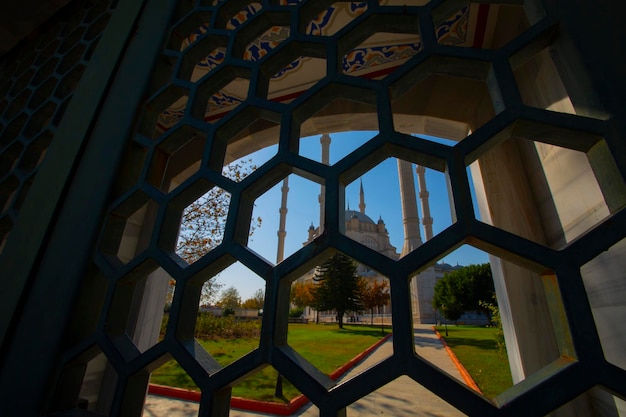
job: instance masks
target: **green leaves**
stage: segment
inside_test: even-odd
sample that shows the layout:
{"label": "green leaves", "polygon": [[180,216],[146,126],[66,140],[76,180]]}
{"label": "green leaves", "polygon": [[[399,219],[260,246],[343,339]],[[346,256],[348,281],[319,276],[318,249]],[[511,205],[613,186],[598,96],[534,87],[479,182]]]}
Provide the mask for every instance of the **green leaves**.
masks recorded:
{"label": "green leaves", "polygon": [[433,308],[438,310],[449,320],[456,320],[466,311],[483,311],[489,318],[489,310],[480,301],[491,301],[495,291],[490,267],[488,263],[479,265],[471,265],[459,269],[447,274],[436,283],[433,301]]}
{"label": "green leaves", "polygon": [[349,258],[344,255],[338,253],[330,258],[321,265],[315,275],[314,281],[318,283],[314,288],[313,292],[314,298],[314,303],[313,307],[320,311],[336,310],[339,324],[341,328],[343,323],[343,314],[348,311],[358,311],[363,309],[362,297],[360,281],[361,279],[357,274],[357,265]]}

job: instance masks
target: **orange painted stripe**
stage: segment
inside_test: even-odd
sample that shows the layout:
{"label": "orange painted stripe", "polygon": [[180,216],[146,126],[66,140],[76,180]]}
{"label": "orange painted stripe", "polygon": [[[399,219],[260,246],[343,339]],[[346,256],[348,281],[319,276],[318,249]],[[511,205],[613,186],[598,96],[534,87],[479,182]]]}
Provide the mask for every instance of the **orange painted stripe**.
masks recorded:
{"label": "orange painted stripe", "polygon": [[367,356],[386,341],[393,335],[390,333],[371,346],[370,347],[353,358],[345,364],[330,374],[329,377],[334,381],[343,375],[350,369]]}
{"label": "orange painted stripe", "polygon": [[433,329],[436,335],[442,344],[444,348],[450,357],[452,361],[457,368],[461,375],[467,385],[478,393],[482,394],[480,389],[465,368],[461,363],[443,338],[433,325]]}

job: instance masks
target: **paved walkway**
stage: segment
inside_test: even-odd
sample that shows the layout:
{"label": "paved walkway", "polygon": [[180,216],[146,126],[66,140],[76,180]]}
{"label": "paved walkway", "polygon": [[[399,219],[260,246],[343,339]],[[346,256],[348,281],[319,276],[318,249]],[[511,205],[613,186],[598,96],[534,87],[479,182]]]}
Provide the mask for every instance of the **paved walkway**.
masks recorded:
{"label": "paved walkway", "polygon": [[[398,416],[403,417],[463,417],[463,414],[408,377],[403,376],[382,387],[348,407],[347,413],[348,417]],[[420,325],[415,328],[416,353],[451,375],[462,381],[462,377],[439,340],[434,333],[431,325]],[[198,412],[198,404],[149,395],[144,406],[144,417],[196,417]],[[362,362],[346,374],[345,378],[358,373],[388,357],[392,354],[392,343],[390,338]],[[319,412],[317,407],[309,403],[292,416],[313,417],[319,417]],[[232,409],[229,417],[250,417],[264,415],[255,413]]]}

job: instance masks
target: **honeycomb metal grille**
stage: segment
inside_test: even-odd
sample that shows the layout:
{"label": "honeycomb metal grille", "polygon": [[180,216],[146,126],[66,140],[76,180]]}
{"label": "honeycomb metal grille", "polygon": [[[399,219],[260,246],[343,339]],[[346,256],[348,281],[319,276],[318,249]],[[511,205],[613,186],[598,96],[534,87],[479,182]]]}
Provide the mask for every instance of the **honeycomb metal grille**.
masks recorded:
{"label": "honeycomb metal grille", "polygon": [[[626,391],[614,382],[626,378],[624,370],[606,362],[599,349],[584,349],[585,344],[601,346],[588,302],[588,298],[579,269],[613,244],[607,220],[557,249],[476,220],[465,168],[501,142],[501,132],[507,129],[538,141],[584,152],[591,161],[607,136],[607,126],[601,118],[539,108],[521,97],[513,70],[555,38],[559,23],[537,2],[524,2],[526,21],[516,35],[489,48],[470,36],[462,20],[485,5],[437,1],[418,6],[387,6],[372,2],[303,2],[284,0],[278,2],[222,1],[177,2],[141,106],[136,111],[136,125],[128,141],[123,161],[87,277],[101,284],[89,286],[89,297],[103,304],[98,313],[80,304],[77,315],[89,310],[90,329],[75,329],[64,365],[69,368],[104,354],[117,375],[117,392],[109,409],[139,416],[149,373],[172,357],[180,361],[202,390],[201,415],[227,415],[231,385],[247,373],[269,363],[285,376],[319,408],[322,415],[340,415],[348,405],[404,374],[409,376],[469,416],[542,416],[598,385],[609,387],[612,394],[624,399]],[[571,330],[577,356],[539,381],[530,381],[497,405],[470,392],[414,354],[408,278],[466,241],[508,260],[547,268],[570,285],[560,287],[567,319],[581,324]],[[366,158],[357,151],[333,168],[310,162],[298,156],[298,142],[304,122],[313,115],[341,116],[350,112],[368,112],[375,107],[381,132],[366,145],[367,151],[393,156],[406,155],[424,165],[445,166],[454,198],[456,223],[438,237],[396,262],[348,240],[341,232],[341,188],[367,168]],[[336,250],[368,264],[391,279],[395,354],[362,375],[336,386],[302,364],[298,355],[286,343],[289,283]],[[205,350],[197,349],[192,333],[199,297],[199,283],[238,260],[266,280],[266,303],[260,347],[229,367],[220,368]],[[246,248],[254,199],[281,178],[297,170],[326,185],[326,234],[273,267]],[[473,80],[484,86],[480,98],[489,101],[466,125],[472,133],[451,148],[406,136],[395,124],[394,113],[405,111],[402,93],[434,74]],[[191,266],[174,253],[182,209],[215,185],[232,194],[223,242]],[[133,294],[160,268],[176,281],[176,292],[166,339],[145,349],[134,336]],[[62,107],[61,99],[51,99],[55,109],[35,118],[34,110],[47,108],[28,80],[5,106],[2,123],[7,123],[2,141],[11,155],[20,155],[27,141],[14,132],[28,132],[28,139],[44,135]],[[246,153],[246,142],[239,143],[240,154],[227,152],[236,141],[270,124],[280,126],[278,155],[239,184],[222,177],[222,166]],[[379,69],[367,72],[359,59],[362,43],[377,33],[411,34],[414,40],[391,49]],[[326,75],[303,81],[304,90],[276,90],[272,83],[310,58],[326,60]],[[159,153],[182,148],[200,138],[200,147],[183,154],[182,168],[173,173],[157,164]],[[1,190],[21,191],[27,181],[12,173],[21,162],[10,165]],[[50,96],[55,87],[46,85],[51,60],[45,60],[32,75]],[[336,11],[347,23],[330,34],[321,27]],[[585,372],[597,365],[608,372],[585,381]],[[17,215],[14,202],[2,219]],[[584,132],[581,136],[545,133],[550,132]],[[127,247],[131,227],[135,229],[131,249]],[[619,214],[621,206],[610,205],[612,215]],[[68,57],[72,46],[59,42]],[[351,106],[329,106],[336,99]],[[21,78],[13,74],[8,89]],[[519,2],[491,1],[504,6]],[[559,392],[547,399],[543,391]]]}
{"label": "honeycomb metal grille", "polygon": [[2,58],[0,65],[0,96],[5,97],[0,103],[0,252],[4,246],[20,212],[21,207],[26,197],[68,105],[113,10],[111,0],[74,2],[62,9],[27,39]]}

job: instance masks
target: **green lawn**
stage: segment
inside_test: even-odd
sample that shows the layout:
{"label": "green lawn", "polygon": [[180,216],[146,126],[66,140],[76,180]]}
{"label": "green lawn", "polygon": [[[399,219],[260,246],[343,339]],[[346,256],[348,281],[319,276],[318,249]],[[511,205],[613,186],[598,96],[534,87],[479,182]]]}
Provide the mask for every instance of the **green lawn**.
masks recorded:
{"label": "green lawn", "polygon": [[512,379],[506,354],[500,354],[497,349],[496,336],[496,329],[492,328],[473,326],[460,326],[448,325],[448,337],[445,336],[445,328],[440,325],[437,329],[457,357],[472,377],[485,396],[491,399],[512,386]]}
{"label": "green lawn", "polygon": [[[334,325],[298,324],[289,324],[288,344],[322,372],[329,374],[378,341],[382,337],[380,327],[344,325],[343,331]],[[233,396],[270,401],[288,401],[300,394],[288,381],[283,380],[283,390],[284,398],[275,398],[274,393],[277,373],[271,366],[266,368],[245,379],[233,387]],[[226,366],[247,353],[258,347],[258,339],[237,339],[199,340],[205,348],[222,366]],[[151,374],[151,383],[190,389],[199,389],[176,362],[171,360]]]}

